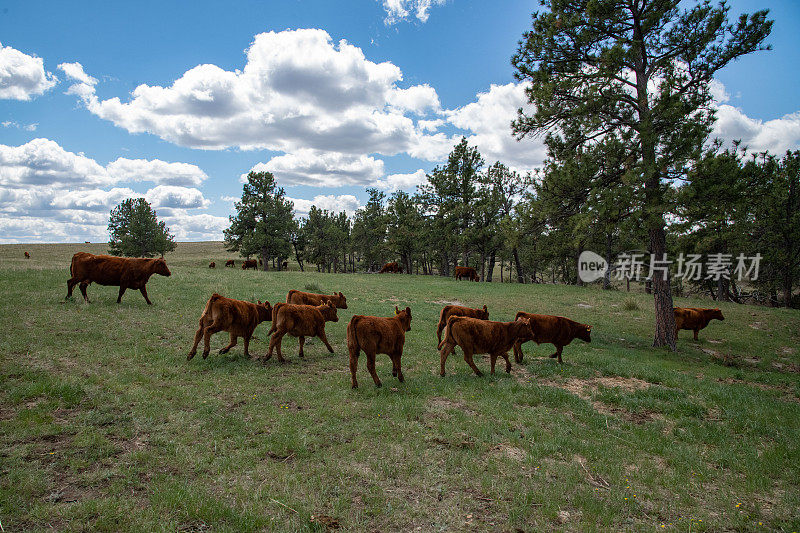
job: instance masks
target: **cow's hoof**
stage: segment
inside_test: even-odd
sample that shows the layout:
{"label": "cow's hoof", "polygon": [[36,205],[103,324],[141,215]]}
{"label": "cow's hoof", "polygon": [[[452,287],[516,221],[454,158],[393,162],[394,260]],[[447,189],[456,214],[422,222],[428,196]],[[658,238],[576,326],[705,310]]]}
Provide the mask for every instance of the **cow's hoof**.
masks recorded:
{"label": "cow's hoof", "polygon": [[202,355],[203,359],[206,359],[208,357],[209,353],[209,351],[204,351]]}
{"label": "cow's hoof", "polygon": [[195,355],[195,353],[189,353],[187,356],[187,361],[192,359]]}
{"label": "cow's hoof", "polygon": [[229,349],[223,348],[224,349],[220,349],[218,353],[221,354],[225,354],[229,352]]}
{"label": "cow's hoof", "polygon": [[382,387],[382,383],[381,382],[377,382],[375,385],[376,388],[378,388]]}
{"label": "cow's hoof", "polygon": [[401,374],[399,374],[398,379],[400,383],[404,383],[404,376]]}

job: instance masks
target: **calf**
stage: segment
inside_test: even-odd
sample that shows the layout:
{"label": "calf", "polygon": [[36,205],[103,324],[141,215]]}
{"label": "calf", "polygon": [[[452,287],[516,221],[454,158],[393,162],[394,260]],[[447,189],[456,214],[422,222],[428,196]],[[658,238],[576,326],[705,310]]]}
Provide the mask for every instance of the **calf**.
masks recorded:
{"label": "calf", "polygon": [[680,329],[693,330],[694,334],[694,340],[698,342],[698,332],[706,327],[712,319],[725,320],[720,308],[711,309],[699,308],[684,308],[674,307],[674,313],[676,328],[675,334],[676,338]]}
{"label": "calf", "polygon": [[148,298],[145,285],[153,273],[169,277],[171,273],[163,258],[154,259],[146,258],[126,258],[103,255],[96,255],[84,252],[78,252],[73,256],[70,268],[71,277],[68,281],[68,293],[66,298],[71,297],[74,286],[80,283],[80,289],[85,301],[89,303],[86,289],[90,283],[94,282],[100,285],[120,287],[117,303],[120,303],[123,295],[128,288],[140,291],[149,306],[153,303]]}
{"label": "calf", "polygon": [[340,292],[337,294],[328,295],[304,292],[296,290],[290,290],[287,296],[286,303],[299,304],[317,306],[323,303],[328,302],[333,303],[336,308],[347,309],[346,297]]}
{"label": "calf", "polygon": [[[589,343],[591,339],[590,334],[592,327],[569,319],[565,317],[518,312],[516,316],[517,320],[528,320],[534,333],[533,339],[537,344],[550,343],[556,347],[556,352],[549,356],[553,358],[558,358],[558,363],[563,364],[561,354],[564,346],[569,345],[573,339],[577,338]],[[514,354],[516,363],[521,363],[523,359],[523,354],[521,346],[525,341],[521,341],[514,344]]]}
{"label": "calf", "polygon": [[442,339],[442,330],[446,327],[447,321],[450,316],[462,316],[476,318],[484,320],[488,320],[489,316],[486,305],[483,306],[483,309],[476,309],[455,305],[447,305],[441,309],[439,322],[437,328],[437,338],[440,343]]}
{"label": "calf", "polygon": [[235,261],[231,259],[229,260],[227,260],[225,264],[225,267],[235,267]]}
{"label": "calf", "polygon": [[209,268],[215,268],[215,262],[211,262],[209,265]]}
{"label": "calf", "polygon": [[464,351],[464,359],[478,377],[482,374],[473,361],[473,354],[489,353],[490,357],[491,373],[494,374],[495,364],[498,357],[503,357],[506,362],[506,372],[510,372],[511,366],[508,354],[515,342],[528,340],[534,337],[529,321],[525,319],[512,322],[497,322],[467,317],[450,316],[445,331],[445,337],[438,347],[440,351],[440,375],[445,376],[445,363],[448,356],[457,344]]}
{"label": "calf", "polygon": [[246,270],[251,268],[255,270],[257,270],[257,268],[258,264],[256,260],[245,260],[242,265],[242,270]]}
{"label": "calf", "polygon": [[30,259],[31,256],[30,255],[27,251],[24,252],[24,256],[26,259]]}
{"label": "calf", "polygon": [[457,280],[461,280],[462,278],[466,278],[469,280],[477,282],[481,280],[477,273],[475,269],[471,267],[462,267],[456,266],[454,276]]}
{"label": "calf", "polygon": [[335,305],[329,301],[317,306],[282,303],[276,305],[273,312],[273,328],[269,331],[274,331],[271,338],[268,351],[263,361],[271,359],[273,349],[277,347],[277,357],[280,362],[284,362],[281,349],[282,338],[286,333],[299,338],[299,356],[304,357],[303,348],[306,336],[316,336],[322,340],[330,353],[334,352],[327,339],[324,328],[326,321],[338,322],[338,318]]}
{"label": "calf", "polygon": [[409,306],[401,312],[396,306],[394,317],[381,317],[357,315],[352,317],[347,327],[347,338],[352,389],[358,387],[356,375],[360,350],[364,351],[367,357],[367,368],[377,388],[381,386],[381,382],[377,375],[375,368],[375,355],[381,353],[389,355],[393,366],[392,375],[402,383],[404,379],[400,364],[405,338],[405,332],[410,331],[411,313]]}
{"label": "calf", "polygon": [[380,273],[403,273],[403,268],[396,262],[390,262],[385,264],[379,272]]}
{"label": "calf", "polygon": [[220,331],[230,332],[230,343],[218,352],[224,354],[237,344],[238,337],[244,337],[244,355],[249,358],[249,343],[255,329],[262,322],[271,320],[272,312],[269,302],[254,304],[254,303],[227,298],[214,292],[208,301],[200,318],[199,327],[195,334],[194,343],[187,357],[189,361],[195,356],[197,347],[202,336],[204,340],[204,350],[202,355],[205,360],[210,353],[210,336]]}

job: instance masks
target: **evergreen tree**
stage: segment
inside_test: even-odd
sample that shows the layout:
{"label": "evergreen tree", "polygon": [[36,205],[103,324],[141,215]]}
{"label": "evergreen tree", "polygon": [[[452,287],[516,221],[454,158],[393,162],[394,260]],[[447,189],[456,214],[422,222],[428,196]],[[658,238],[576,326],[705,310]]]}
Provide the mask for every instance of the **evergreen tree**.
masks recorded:
{"label": "evergreen tree", "polygon": [[157,219],[156,213],[145,199],[141,198],[125,200],[111,211],[108,228],[110,234],[109,245],[109,254],[133,257],[151,257],[157,254],[161,255],[176,248],[176,244],[164,222]]}

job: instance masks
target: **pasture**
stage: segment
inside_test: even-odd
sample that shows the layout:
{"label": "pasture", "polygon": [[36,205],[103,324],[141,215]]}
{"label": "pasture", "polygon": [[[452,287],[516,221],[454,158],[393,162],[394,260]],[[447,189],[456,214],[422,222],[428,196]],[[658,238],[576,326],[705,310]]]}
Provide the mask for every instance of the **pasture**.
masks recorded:
{"label": "pasture", "polygon": [[[625,529],[646,531],[793,530],[800,528],[800,312],[722,303],[726,321],[711,323],[694,343],[688,330],[680,333],[677,353],[652,349],[652,299],[649,295],[568,286],[457,282],[451,278],[398,275],[322,274],[314,272],[251,272],[222,267],[229,254],[217,243],[183,243],[166,258],[173,276],[151,278],[147,288],[153,307],[132,290],[116,305],[117,288],[90,285],[88,306],[78,295],[64,302],[70,257],[78,250],[104,254],[106,245],[0,245],[2,348],[0,352],[0,518],[4,530],[206,531],[324,531],[338,526],[347,531],[508,531]],[[297,357],[297,339],[284,338],[285,364],[245,360],[241,343],[223,357],[215,352],[229,341],[226,333],[214,335],[210,358],[185,361],[203,307],[213,291],[236,299],[282,301],[290,288],[328,293],[342,290],[349,305],[325,331],[336,352],[330,355],[317,338],[307,343],[303,360]],[[561,315],[593,325],[591,345],[577,340],[564,349],[564,366],[548,358],[552,345],[524,344],[525,363],[489,376],[487,356],[475,356],[484,377],[475,377],[458,350],[447,360],[447,377],[439,377],[436,331],[439,309],[450,301],[476,307],[487,304],[491,320],[512,320],[518,310]],[[377,369],[384,386],[376,390],[360,357],[357,391],[350,388],[345,329],[352,314],[391,316],[395,306],[412,308],[413,317],[403,356],[404,385],[392,378],[389,357],[378,355]],[[267,351],[269,321],[258,326],[249,350],[260,357]],[[709,300],[677,299],[676,305],[714,307]]]}

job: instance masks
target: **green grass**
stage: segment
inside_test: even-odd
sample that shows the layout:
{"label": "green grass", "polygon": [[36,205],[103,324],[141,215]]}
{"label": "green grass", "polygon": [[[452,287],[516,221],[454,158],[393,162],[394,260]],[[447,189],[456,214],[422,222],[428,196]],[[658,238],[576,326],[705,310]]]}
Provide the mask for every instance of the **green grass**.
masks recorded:
{"label": "green grass", "polygon": [[[153,306],[132,290],[116,305],[117,288],[90,285],[91,304],[64,300],[70,255],[78,250],[105,252],[104,245],[0,245],[2,349],[0,357],[0,521],[6,531],[37,530],[175,531],[192,529],[304,531],[325,530],[316,517],[327,514],[351,531],[570,530],[797,530],[800,526],[800,397],[799,312],[721,303],[726,320],[712,323],[695,343],[682,331],[676,353],[652,348],[652,299],[648,295],[568,286],[470,283],[436,277],[301,273],[293,263],[288,272],[258,272],[206,267],[229,256],[218,243],[180,244],[167,258],[173,277],[154,276],[147,287]],[[312,286],[346,294],[349,308],[325,328],[336,353],[332,355],[315,339],[298,359],[296,338],[285,338],[286,364],[244,360],[241,344],[222,357],[215,352],[227,343],[227,333],[212,337],[212,356],[185,361],[201,311],[213,291],[237,299],[282,301],[289,289]],[[439,309],[448,301],[488,306],[491,320],[512,320],[517,310],[563,315],[593,325],[591,345],[577,341],[565,349],[563,367],[546,357],[553,347],[525,344],[525,363],[493,376],[474,377],[458,352],[448,359],[446,378],[439,378],[435,331]],[[402,361],[406,384],[392,378],[389,357],[378,356],[378,372],[385,386],[375,389],[361,357],[358,390],[350,390],[344,327],[353,314],[391,315],[395,305],[412,308],[413,318]],[[268,324],[260,325],[250,349],[255,355],[266,353]],[[678,299],[676,305],[709,306],[708,300]],[[475,360],[488,373],[487,358]]]}

